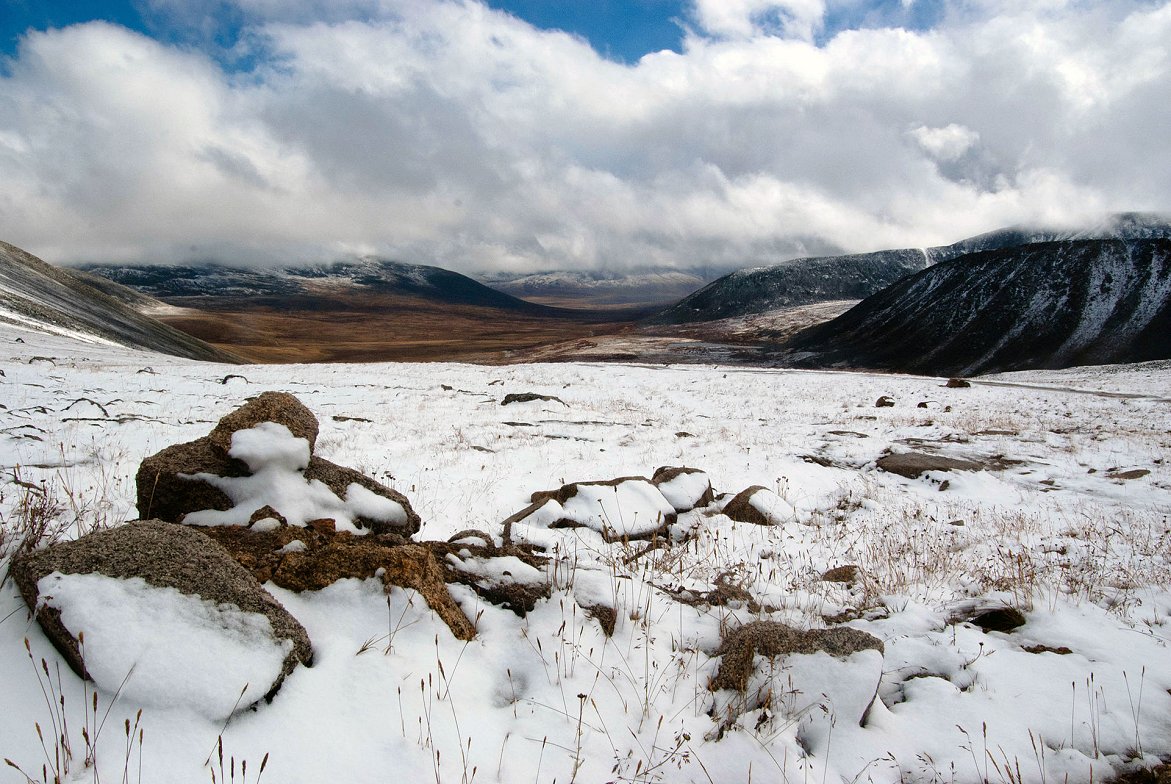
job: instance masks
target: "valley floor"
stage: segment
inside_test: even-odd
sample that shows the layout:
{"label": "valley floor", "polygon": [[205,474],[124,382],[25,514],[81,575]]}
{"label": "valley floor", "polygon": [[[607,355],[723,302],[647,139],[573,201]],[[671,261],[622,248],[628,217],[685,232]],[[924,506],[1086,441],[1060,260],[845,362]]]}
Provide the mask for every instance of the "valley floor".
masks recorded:
{"label": "valley floor", "polygon": [[[418,539],[442,539],[472,527],[500,537],[502,520],[527,505],[530,493],[577,481],[649,474],[662,465],[700,467],[724,493],[762,484],[793,505],[793,518],[773,527],[732,522],[715,508],[680,516],[678,543],[645,553],[639,543],[607,543],[590,529],[518,532],[549,548],[551,595],[524,617],[487,603],[463,585],[450,588],[479,632],[471,643],[459,642],[418,597],[397,589],[388,598],[377,581],[346,580],[318,593],[271,592],[307,627],[316,652],[315,667],[296,670],[271,703],[237,715],[226,725],[161,697],[153,704],[114,703],[98,746],[100,780],[206,782],[246,759],[251,782],[266,756],[265,782],[981,782],[1091,782],[1157,762],[1171,747],[1171,364],[1002,375],[958,390],[934,378],[713,366],[385,364],[219,366],[0,325],[0,530],[11,536],[28,504],[47,498],[65,537],[134,518],[134,475],[144,455],[198,437],[249,396],[274,388],[296,394],[322,422],[317,452],[405,492],[425,522]],[[824,695],[786,689],[786,662],[758,660],[754,694],[711,692],[722,632],[762,617],[809,629],[841,620],[885,643],[877,697],[863,727],[841,718]],[[0,753],[37,779],[46,760],[34,723],[49,729],[60,707],[46,704],[38,671],[43,656],[56,683],[56,656],[8,581],[0,589]],[[980,472],[930,472],[911,480],[876,468],[879,456],[908,451],[971,459],[988,466]],[[60,687],[75,757],[70,780],[99,780],[81,758],[85,698],[81,682],[61,666]],[[1020,607],[1028,622],[1007,634],[956,621],[976,606]],[[142,707],[143,743],[126,754],[123,727]],[[612,637],[582,607],[601,602],[617,611]],[[540,392],[564,400],[500,405],[509,392]],[[854,582],[825,582],[823,572],[846,564],[860,567]],[[1,767],[0,782],[26,782],[12,767]],[[504,567],[485,558],[486,575]],[[718,585],[737,588],[721,601]],[[102,693],[100,714],[115,695]]]}

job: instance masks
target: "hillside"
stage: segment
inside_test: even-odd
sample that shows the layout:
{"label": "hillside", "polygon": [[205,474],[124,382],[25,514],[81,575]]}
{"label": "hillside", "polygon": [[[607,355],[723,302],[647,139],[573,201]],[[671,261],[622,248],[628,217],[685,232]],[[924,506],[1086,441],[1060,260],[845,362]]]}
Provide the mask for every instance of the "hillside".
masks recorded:
{"label": "hillside", "polygon": [[162,303],[120,286],[54,267],[8,243],[0,242],[0,319],[18,323],[42,324],[62,332],[79,334],[127,346],[151,350],[186,358],[220,362],[238,362],[239,358],[169,326],[141,312],[161,309]]}
{"label": "hillside", "polygon": [[835,300],[859,300],[926,266],[929,258],[921,250],[893,250],[873,253],[800,259],[774,266],[739,270],[716,280],[650,319],[651,324],[681,324],[710,321]]}
{"label": "hillside", "polygon": [[971,254],[930,267],[872,296],[838,318],[803,331],[786,344],[781,361],[802,366],[862,367],[942,375],[968,375],[1010,370],[1131,362],[1171,358],[1171,239],[1142,240],[1084,240],[1041,243]]}
{"label": "hillside", "polygon": [[522,361],[531,347],[618,331],[646,312],[622,309],[587,310],[550,307],[521,300],[446,269],[371,259],[283,268],[246,268],[215,264],[177,266],[155,265],[83,265],[83,269],[175,306],[174,312],[158,314],[168,324],[198,338],[257,362],[335,362],[456,360],[495,363]]}
{"label": "hillside", "polygon": [[499,273],[482,276],[486,283],[504,292],[536,302],[567,307],[587,307],[637,305],[662,305],[675,302],[698,289],[712,278],[704,270],[653,269],[628,271],[558,271],[516,275]]}
{"label": "hillside", "polygon": [[425,298],[433,302],[486,307],[526,313],[548,313],[549,309],[493,289],[459,273],[433,266],[407,264],[368,257],[357,261],[275,268],[248,268],[217,264],[189,265],[81,265],[81,269],[164,300],[217,297],[221,298],[282,299],[344,293],[393,295]]}
{"label": "hillside", "polygon": [[1146,213],[1121,213],[1108,216],[1094,225],[1071,228],[1046,228],[1015,226],[965,239],[950,245],[921,249],[890,250],[843,256],[798,259],[771,266],[740,270],[719,279],[658,314],[649,321],[654,324],[686,324],[763,313],[773,310],[836,300],[862,300],[901,279],[930,265],[976,252],[1014,248],[1036,243],[1094,239],[1171,239],[1171,220],[1162,215]]}

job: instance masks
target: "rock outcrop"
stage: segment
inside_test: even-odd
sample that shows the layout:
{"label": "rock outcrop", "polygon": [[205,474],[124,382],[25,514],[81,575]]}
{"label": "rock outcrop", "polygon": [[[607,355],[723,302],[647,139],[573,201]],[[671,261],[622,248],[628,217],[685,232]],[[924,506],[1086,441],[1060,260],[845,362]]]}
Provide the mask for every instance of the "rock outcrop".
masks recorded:
{"label": "rock outcrop", "polygon": [[[143,460],[136,476],[139,517],[194,524],[249,525],[258,509],[269,505],[291,525],[305,525],[309,519],[333,518],[338,528],[352,527],[358,532],[393,532],[408,538],[419,530],[420,519],[404,495],[354,470],[337,465],[313,454],[319,427],[317,419],[298,399],[286,393],[264,392],[221,419],[208,436],[183,444],[171,446]],[[280,492],[268,491],[279,484]]]}

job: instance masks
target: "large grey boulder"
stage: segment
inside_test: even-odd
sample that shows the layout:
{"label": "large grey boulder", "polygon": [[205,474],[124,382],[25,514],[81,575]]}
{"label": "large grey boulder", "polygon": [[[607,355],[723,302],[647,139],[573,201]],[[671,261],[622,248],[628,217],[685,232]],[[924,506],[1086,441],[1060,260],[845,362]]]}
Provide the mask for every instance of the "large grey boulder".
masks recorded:
{"label": "large grey boulder", "polygon": [[134,522],[15,556],[10,570],[18,588],[46,635],[76,673],[94,681],[104,692],[119,693],[140,704],[162,706],[183,704],[214,719],[223,718],[264,698],[271,698],[298,664],[311,664],[312,650],[308,634],[298,621],[223,549],[192,528],[156,520]]}

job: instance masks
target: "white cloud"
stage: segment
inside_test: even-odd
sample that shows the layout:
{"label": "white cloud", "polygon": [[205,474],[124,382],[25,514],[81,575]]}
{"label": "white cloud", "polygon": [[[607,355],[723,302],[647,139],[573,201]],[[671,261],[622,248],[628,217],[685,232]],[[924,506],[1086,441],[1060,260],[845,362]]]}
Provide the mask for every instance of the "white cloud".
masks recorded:
{"label": "white cloud", "polygon": [[958,124],[952,123],[946,126],[933,128],[921,126],[912,129],[908,132],[929,156],[941,161],[955,161],[962,157],[978,143],[980,137],[977,132]]}
{"label": "white cloud", "polygon": [[694,12],[697,20],[704,30],[716,36],[747,38],[765,33],[773,33],[807,40],[812,39],[814,32],[820,27],[826,12],[825,0],[695,0]]}
{"label": "white cloud", "polygon": [[683,53],[660,52],[627,67],[601,58],[580,38],[542,31],[470,0],[358,0],[348,5],[245,0],[239,10],[250,26],[242,38],[261,62],[254,72],[230,73],[198,49],[171,47],[111,25],[91,24],[27,36],[0,87],[0,237],[53,259],[316,259],[359,251],[462,269],[765,263],[804,253],[938,243],[1023,220],[1071,220],[1100,210],[1169,209],[1171,200],[1171,55],[1171,2],[958,2],[934,30],[875,29],[842,31],[819,45],[810,38],[825,11],[823,2],[698,1]]}

